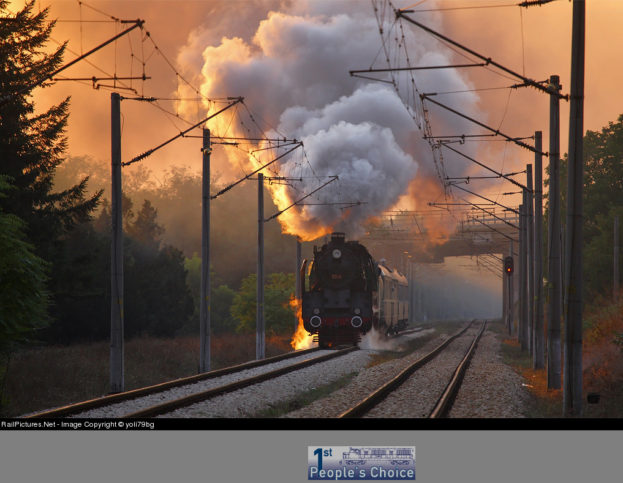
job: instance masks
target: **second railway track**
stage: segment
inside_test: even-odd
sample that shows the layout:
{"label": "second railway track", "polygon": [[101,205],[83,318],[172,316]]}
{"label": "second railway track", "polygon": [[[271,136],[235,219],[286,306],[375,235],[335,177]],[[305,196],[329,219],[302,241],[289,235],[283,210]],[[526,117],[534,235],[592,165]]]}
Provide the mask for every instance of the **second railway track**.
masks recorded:
{"label": "second railway track", "polygon": [[[178,400],[189,397],[194,394],[210,391],[212,395],[227,392],[309,366],[352,352],[355,348],[339,351],[322,351],[315,348],[285,354],[266,359],[246,363],[175,380],[147,387],[106,396],[61,407],[28,415],[24,418],[54,418],[63,417],[96,418],[107,417],[119,418],[143,411],[140,417],[150,417],[162,413],[154,407],[166,404],[172,409]],[[180,400],[178,404],[184,404]],[[148,408],[152,408],[149,413]]]}
{"label": "second railway track", "polygon": [[437,418],[445,416],[458,390],[460,383],[478,342],[486,326],[486,321],[476,331],[472,323],[417,360],[354,406],[340,414],[341,418],[358,417],[396,417]]}
{"label": "second railway track", "polygon": [[[272,380],[284,375],[336,358],[343,356],[358,350],[357,346],[344,349],[332,351],[317,357],[311,357],[295,364],[287,365],[277,369],[254,376],[242,379],[223,385],[211,388],[204,391],[193,391],[188,395],[151,406],[123,415],[128,418],[138,418],[153,417],[165,415],[169,417],[191,417],[206,414],[207,409],[203,405],[216,397],[228,394],[263,382]],[[197,405],[196,409],[189,412],[185,409]],[[181,410],[185,411],[181,414],[177,413]]]}

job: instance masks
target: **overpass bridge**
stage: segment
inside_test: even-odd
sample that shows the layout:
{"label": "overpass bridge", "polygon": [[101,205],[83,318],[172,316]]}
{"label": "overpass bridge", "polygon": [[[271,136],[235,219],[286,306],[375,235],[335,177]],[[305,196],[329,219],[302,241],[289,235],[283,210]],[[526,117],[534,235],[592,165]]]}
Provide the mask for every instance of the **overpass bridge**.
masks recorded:
{"label": "overpass bridge", "polygon": [[[493,254],[509,254],[512,241],[515,253],[518,249],[519,216],[511,212],[491,209],[480,214],[469,213],[454,223],[454,229],[446,223],[445,229],[428,230],[425,215],[411,214],[410,219],[402,220],[397,217],[385,219],[379,224],[370,228],[359,240],[367,247],[375,258],[385,258],[395,266],[404,266],[408,261],[422,263],[443,263],[445,257],[474,256]],[[401,214],[414,212],[398,212]]]}
{"label": "overpass bridge", "polygon": [[[502,313],[506,313],[509,286],[507,277],[503,277],[503,259],[513,251],[516,268],[518,264],[519,238],[519,216],[511,212],[491,209],[487,212],[463,212],[462,217],[444,225],[446,230],[440,230],[440,223],[427,223],[425,217],[411,213],[409,217],[401,216],[384,217],[381,222],[372,227],[359,239],[377,260],[385,258],[390,266],[398,268],[410,280],[411,321],[451,318],[463,312],[468,313],[474,310],[473,304],[478,297],[472,284],[457,279],[445,269],[444,261],[448,257],[475,257],[472,263],[474,268],[488,271],[500,279]],[[517,269],[511,280],[514,301],[518,300]],[[432,225],[438,228],[426,228]]]}

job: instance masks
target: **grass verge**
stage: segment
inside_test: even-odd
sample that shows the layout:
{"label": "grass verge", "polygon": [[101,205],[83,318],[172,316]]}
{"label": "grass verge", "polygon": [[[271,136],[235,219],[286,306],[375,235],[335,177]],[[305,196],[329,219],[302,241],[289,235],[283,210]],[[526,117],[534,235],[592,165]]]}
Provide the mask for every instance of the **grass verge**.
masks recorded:
{"label": "grass verge", "polygon": [[[599,300],[586,308],[583,317],[583,352],[582,356],[583,374],[583,391],[582,418],[623,418],[623,302],[615,303],[605,300]],[[562,390],[547,389],[547,369],[537,370],[532,369],[532,359],[527,350],[522,352],[518,342],[514,339],[504,338],[502,346],[503,361],[514,368],[524,379],[526,387],[532,397],[526,416],[537,418],[563,418],[563,403]],[[599,402],[592,404],[587,401],[590,393],[599,394]],[[505,331],[499,331],[505,337],[509,337]],[[561,338],[564,345],[564,326]],[[564,353],[562,366],[564,370]]]}
{"label": "grass verge", "polygon": [[[23,349],[12,354],[2,389],[0,409],[0,417],[17,417],[21,415],[107,395],[109,388],[109,343],[103,341],[67,346],[54,346]],[[160,339],[149,337],[139,337],[126,342],[124,349],[125,383],[126,390],[147,386],[198,373],[199,349],[199,339],[195,337],[180,337],[169,339]],[[211,337],[212,370],[255,359],[255,334],[226,334]],[[266,337],[266,357],[290,351],[289,337]]]}
{"label": "grass verge", "polygon": [[525,387],[528,391],[530,395],[529,403],[524,416],[531,418],[554,418],[561,417],[562,397],[561,389],[555,390],[547,388],[547,369],[536,370],[532,368],[532,357],[528,351],[522,351],[519,342],[514,339],[507,338],[502,340],[502,358],[503,362],[510,366],[519,374],[523,377]]}

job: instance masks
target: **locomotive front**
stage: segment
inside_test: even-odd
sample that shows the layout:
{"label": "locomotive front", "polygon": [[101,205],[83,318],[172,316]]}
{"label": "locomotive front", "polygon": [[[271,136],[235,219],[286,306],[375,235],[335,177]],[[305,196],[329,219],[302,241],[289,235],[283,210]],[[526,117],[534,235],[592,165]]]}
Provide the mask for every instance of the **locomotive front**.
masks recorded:
{"label": "locomotive front", "polygon": [[359,341],[360,335],[366,333],[373,326],[373,300],[376,294],[378,282],[377,267],[374,261],[364,246],[355,241],[346,242],[344,233],[333,233],[330,242],[322,246],[320,250],[314,247],[314,259],[310,268],[308,289],[305,290],[304,275],[300,278],[303,282],[302,299],[302,316],[305,329],[312,334],[318,334],[319,347],[329,347],[346,344],[355,344]]}

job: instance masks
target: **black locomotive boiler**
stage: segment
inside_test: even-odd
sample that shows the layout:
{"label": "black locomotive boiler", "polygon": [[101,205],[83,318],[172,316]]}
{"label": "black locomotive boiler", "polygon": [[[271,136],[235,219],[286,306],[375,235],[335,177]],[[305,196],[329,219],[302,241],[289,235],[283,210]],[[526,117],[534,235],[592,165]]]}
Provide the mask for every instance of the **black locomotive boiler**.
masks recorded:
{"label": "black locomotive boiler", "polygon": [[361,336],[374,327],[384,333],[395,333],[407,326],[409,306],[408,299],[408,283],[404,276],[381,264],[377,264],[365,247],[356,241],[345,241],[345,233],[332,233],[330,242],[323,245],[320,249],[314,246],[314,259],[308,264],[306,259],[301,268],[302,315],[304,327],[311,335],[317,334],[319,347],[333,347],[341,345],[358,343]]}

